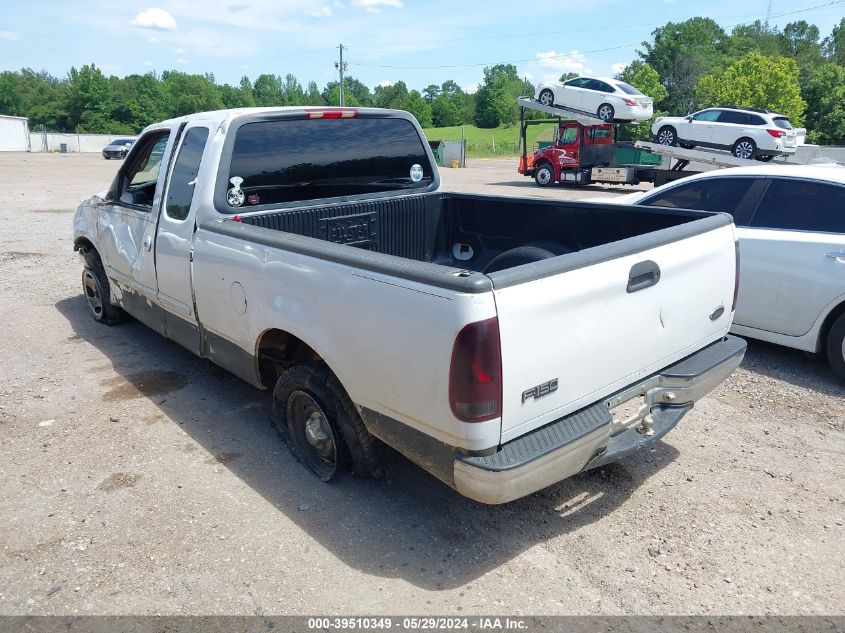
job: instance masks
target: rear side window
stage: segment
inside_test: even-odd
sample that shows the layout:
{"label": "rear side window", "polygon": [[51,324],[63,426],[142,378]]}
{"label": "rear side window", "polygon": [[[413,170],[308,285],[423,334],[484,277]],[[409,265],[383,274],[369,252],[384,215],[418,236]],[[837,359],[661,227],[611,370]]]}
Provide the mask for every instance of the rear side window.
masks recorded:
{"label": "rear side window", "polygon": [[649,206],[688,209],[728,213],[734,215],[746,195],[754,182],[754,178],[710,178],[693,181],[679,185],[645,200],[640,203]]}
{"label": "rear side window", "polygon": [[735,124],[748,125],[750,121],[750,117],[748,113],[735,111],[726,110],[721,113],[717,122]]}
{"label": "rear side window", "polygon": [[170,177],[166,205],[167,216],[176,220],[183,220],[187,218],[193,197],[195,182],[208,135],[208,129],[203,127],[196,127],[188,130],[185,136],[177,157]]}
{"label": "rear side window", "polygon": [[773,179],[760,202],[750,223],[752,227],[793,230],[845,233],[845,187],[831,184],[803,181],[795,179]]}
{"label": "rear side window", "polygon": [[597,80],[590,80],[588,84],[585,87],[592,90],[608,93],[614,92],[614,90],[611,86],[604,82]]}
{"label": "rear side window", "polygon": [[565,85],[572,87],[580,88],[584,88],[591,80],[587,78],[576,78],[565,82]]}
{"label": "rear side window", "polygon": [[779,128],[789,130],[794,129],[790,122],[788,118],[784,117],[774,117],[773,120],[774,124]]}
{"label": "rear side window", "polygon": [[632,95],[643,95],[640,91],[634,87],[622,82],[616,82],[616,86],[621,90],[627,94]]}
{"label": "rear side window", "polygon": [[767,121],[760,116],[753,114],[749,114],[750,124],[757,126],[765,125]]}
{"label": "rear side window", "polygon": [[397,118],[344,118],[340,119],[287,119],[255,122],[242,125],[236,133],[226,187],[227,192],[239,186],[243,195],[226,196],[246,206],[273,204],[402,190],[426,188],[433,180],[432,168],[420,136],[410,121]]}

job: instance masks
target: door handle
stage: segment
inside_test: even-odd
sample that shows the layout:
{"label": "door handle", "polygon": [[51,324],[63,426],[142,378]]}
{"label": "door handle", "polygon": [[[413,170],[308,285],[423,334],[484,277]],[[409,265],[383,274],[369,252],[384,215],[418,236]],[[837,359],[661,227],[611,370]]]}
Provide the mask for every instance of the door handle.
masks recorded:
{"label": "door handle", "polygon": [[627,292],[632,293],[657,284],[660,278],[661,274],[660,268],[656,262],[649,260],[636,263],[630,270],[627,288]]}
{"label": "door handle", "polygon": [[150,234],[146,234],[143,240],[143,245],[145,249],[145,250],[150,251],[151,249],[152,242],[152,238]]}
{"label": "door handle", "polygon": [[825,255],[830,258],[839,263],[845,264],[845,253],[841,252],[832,252]]}

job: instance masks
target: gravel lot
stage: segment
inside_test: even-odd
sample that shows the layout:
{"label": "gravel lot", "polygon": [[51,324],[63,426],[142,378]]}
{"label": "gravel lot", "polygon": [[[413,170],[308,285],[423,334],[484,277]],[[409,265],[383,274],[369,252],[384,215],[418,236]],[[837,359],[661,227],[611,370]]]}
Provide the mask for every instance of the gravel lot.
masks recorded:
{"label": "gravel lot", "polygon": [[[648,453],[576,477],[501,508],[469,502],[400,457],[391,464],[389,481],[380,483],[349,479],[327,486],[306,473],[277,440],[269,421],[269,397],[134,322],[109,329],[90,320],[80,293],[81,264],[72,250],[72,211],[79,199],[105,188],[119,164],[90,155],[0,154],[0,286],[3,333],[0,355],[0,614],[396,614],[405,613],[590,614],[835,614],[843,612],[845,489],[845,390],[824,364],[788,349],[752,342],[742,368]],[[443,170],[444,189],[560,198],[626,193],[631,187],[541,190],[515,173],[515,161],[473,161],[466,170]]]}

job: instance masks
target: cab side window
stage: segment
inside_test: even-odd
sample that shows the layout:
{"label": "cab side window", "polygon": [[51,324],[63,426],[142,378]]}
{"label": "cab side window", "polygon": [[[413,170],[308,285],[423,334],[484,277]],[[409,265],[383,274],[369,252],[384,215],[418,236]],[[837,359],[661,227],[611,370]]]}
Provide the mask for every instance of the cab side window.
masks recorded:
{"label": "cab side window", "polygon": [[187,218],[193,197],[196,179],[209,131],[206,127],[196,127],[188,130],[184,137],[171,173],[168,188],[165,208],[167,216],[175,220],[183,220]]}
{"label": "cab side window", "polygon": [[151,209],[156,192],[160,167],[170,131],[156,131],[144,136],[139,140],[130,157],[130,161],[124,168],[122,179],[122,190],[120,194],[120,201],[147,210]]}
{"label": "cab side window", "polygon": [[809,182],[796,179],[780,179],[774,178],[762,198],[750,223],[751,227],[777,229],[841,233],[845,233],[845,187],[817,182]]}

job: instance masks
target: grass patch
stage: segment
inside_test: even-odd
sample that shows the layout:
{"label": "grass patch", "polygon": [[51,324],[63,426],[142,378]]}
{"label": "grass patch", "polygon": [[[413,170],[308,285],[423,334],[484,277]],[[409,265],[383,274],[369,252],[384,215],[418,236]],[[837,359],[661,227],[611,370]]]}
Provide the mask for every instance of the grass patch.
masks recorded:
{"label": "grass patch", "polygon": [[[463,126],[467,147],[468,156],[480,157],[485,156],[518,156],[520,130],[519,125],[486,129],[472,125]],[[552,140],[554,132],[555,123],[528,126],[527,134],[528,147],[531,151],[539,140]],[[423,130],[428,140],[461,141],[461,125],[451,127],[429,128]]]}

